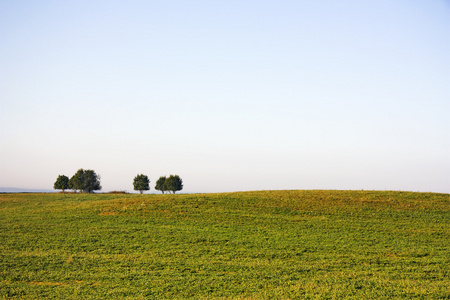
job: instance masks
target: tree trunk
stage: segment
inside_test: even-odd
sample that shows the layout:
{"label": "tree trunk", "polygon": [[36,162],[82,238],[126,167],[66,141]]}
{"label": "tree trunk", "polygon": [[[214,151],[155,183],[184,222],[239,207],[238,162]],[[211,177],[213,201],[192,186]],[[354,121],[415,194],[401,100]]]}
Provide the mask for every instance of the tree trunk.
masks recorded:
{"label": "tree trunk", "polygon": [[143,190],[140,190],[140,194],[143,194]]}

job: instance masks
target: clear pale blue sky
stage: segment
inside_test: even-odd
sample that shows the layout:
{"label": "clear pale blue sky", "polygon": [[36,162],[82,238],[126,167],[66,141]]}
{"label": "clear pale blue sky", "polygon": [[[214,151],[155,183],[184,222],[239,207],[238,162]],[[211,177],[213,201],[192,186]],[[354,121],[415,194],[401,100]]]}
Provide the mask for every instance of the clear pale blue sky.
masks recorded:
{"label": "clear pale blue sky", "polygon": [[179,174],[185,183],[184,192],[214,192],[265,189],[361,189],[426,191],[450,193],[450,1],[439,0],[323,1],[280,0],[276,1],[83,1],[14,1],[2,0],[0,8],[0,187],[51,188],[58,174],[73,175],[78,168],[94,169],[101,177],[104,190],[132,190],[132,180],[137,173],[150,176],[152,192],[157,178],[162,175]]}

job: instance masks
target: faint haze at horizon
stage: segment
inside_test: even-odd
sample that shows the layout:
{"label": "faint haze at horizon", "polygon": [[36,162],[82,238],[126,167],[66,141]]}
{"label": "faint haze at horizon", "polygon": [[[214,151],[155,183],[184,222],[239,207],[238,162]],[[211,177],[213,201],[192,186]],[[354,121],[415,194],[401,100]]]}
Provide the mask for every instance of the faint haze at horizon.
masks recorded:
{"label": "faint haze at horizon", "polygon": [[184,181],[184,192],[216,192],[282,189],[335,189],[396,190],[450,193],[450,7],[447,1],[347,1],[344,5],[335,1],[236,1],[216,2],[204,1],[0,1],[0,178],[0,186],[50,190],[59,173],[71,177],[80,168],[96,170],[104,190],[132,190],[133,177],[142,173],[150,176],[151,193],[159,176],[178,174]]}

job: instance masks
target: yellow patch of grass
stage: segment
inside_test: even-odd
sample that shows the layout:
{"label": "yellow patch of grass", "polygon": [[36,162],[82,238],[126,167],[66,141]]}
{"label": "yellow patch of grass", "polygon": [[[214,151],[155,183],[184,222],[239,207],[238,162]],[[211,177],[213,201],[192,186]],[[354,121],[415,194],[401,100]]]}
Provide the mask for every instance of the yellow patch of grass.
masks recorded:
{"label": "yellow patch of grass", "polygon": [[118,215],[122,215],[118,212],[101,212],[97,215],[103,216],[107,216]]}
{"label": "yellow patch of grass", "polygon": [[68,284],[61,283],[57,282],[39,282],[31,281],[33,282],[29,282],[29,284],[34,285],[39,285],[56,286],[67,286]]}

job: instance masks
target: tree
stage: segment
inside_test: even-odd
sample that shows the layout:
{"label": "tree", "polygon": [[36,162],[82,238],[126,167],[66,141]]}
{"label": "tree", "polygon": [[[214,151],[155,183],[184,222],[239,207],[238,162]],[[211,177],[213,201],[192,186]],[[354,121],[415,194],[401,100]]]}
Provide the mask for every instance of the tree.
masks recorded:
{"label": "tree", "polygon": [[102,188],[100,184],[100,175],[98,175],[92,170],[85,170],[84,172],[82,189],[86,192],[90,193],[95,190],[101,190]]}
{"label": "tree", "polygon": [[73,176],[69,179],[68,184],[68,188],[74,191],[75,193],[77,190],[75,182],[74,184],[75,178],[74,176]]}
{"label": "tree", "polygon": [[69,188],[75,191],[76,193],[78,189],[79,190],[82,191],[84,173],[84,169],[80,169],[70,178],[69,183]]}
{"label": "tree", "polygon": [[62,190],[63,194],[65,190],[69,188],[69,179],[67,176],[63,175],[59,175],[57,178],[57,179],[54,184],[54,189],[57,189]]}
{"label": "tree", "polygon": [[156,182],[155,189],[160,191],[164,194],[165,189],[164,186],[166,179],[166,177],[165,176],[161,176]]}
{"label": "tree", "polygon": [[86,170],[80,169],[70,178],[69,183],[69,187],[75,191],[78,190],[90,193],[95,190],[101,190],[100,180],[100,176],[95,173],[95,171],[91,170]]}
{"label": "tree", "polygon": [[183,184],[181,178],[177,175],[171,175],[165,180],[164,185],[164,190],[171,191],[172,191],[174,195],[176,191],[178,191],[182,190],[183,186]]}
{"label": "tree", "polygon": [[135,190],[137,191],[138,189],[140,192],[140,194],[142,194],[144,190],[148,190],[150,189],[149,184],[150,182],[147,176],[142,174],[138,174],[134,179],[133,183],[134,189]]}
{"label": "tree", "polygon": [[74,186],[73,179],[74,181],[74,177],[73,176],[69,179],[68,184],[68,188],[71,189],[76,192],[76,190]]}

